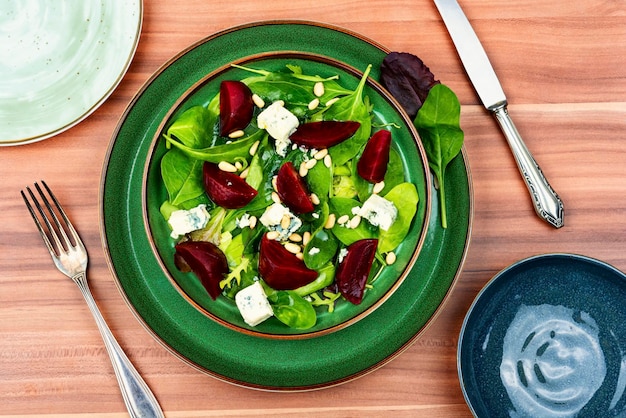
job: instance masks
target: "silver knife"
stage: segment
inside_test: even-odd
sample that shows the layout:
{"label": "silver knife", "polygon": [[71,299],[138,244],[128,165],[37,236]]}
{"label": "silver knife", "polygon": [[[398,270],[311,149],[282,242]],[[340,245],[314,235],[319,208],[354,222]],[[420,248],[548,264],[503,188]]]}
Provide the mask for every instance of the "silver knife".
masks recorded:
{"label": "silver knife", "polygon": [[464,13],[456,0],[434,0],[456,48],[467,73],[484,106],[495,116],[505,136],[513,154],[520,172],[529,190],[535,210],[540,217],[558,229],[563,226],[563,203],[547,181],[540,168],[523,141],[508,113],[506,97],[492,66],[480,42]]}

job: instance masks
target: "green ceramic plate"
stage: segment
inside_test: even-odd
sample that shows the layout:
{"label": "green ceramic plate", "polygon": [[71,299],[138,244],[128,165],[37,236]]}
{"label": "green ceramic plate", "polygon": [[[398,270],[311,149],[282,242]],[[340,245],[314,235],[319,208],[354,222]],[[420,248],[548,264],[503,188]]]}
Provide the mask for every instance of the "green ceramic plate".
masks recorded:
{"label": "green ceramic plate", "polygon": [[[166,273],[171,276],[172,282],[193,305],[220,323],[246,333],[274,338],[301,338],[317,336],[343,328],[363,318],[383,303],[393,293],[406,277],[419,253],[426,235],[426,225],[424,221],[430,206],[430,177],[425,152],[411,121],[386,91],[378,83],[368,80],[363,93],[368,98],[374,109],[374,126],[393,126],[393,147],[398,153],[405,169],[404,178],[415,185],[420,199],[408,236],[395,251],[397,260],[392,267],[387,267],[378,275],[372,288],[367,290],[361,303],[356,305],[340,300],[331,314],[325,307],[317,308],[317,322],[313,327],[303,330],[290,328],[273,317],[254,327],[247,326],[232,299],[221,297],[213,302],[197,277],[192,273],[181,273],[174,264],[174,241],[170,237],[171,231],[159,209],[168,196],[161,175],[161,160],[167,150],[162,134],[181,113],[193,106],[206,105],[217,95],[222,80],[238,80],[252,76],[250,72],[229,65],[208,74],[201,82],[193,86],[171,110],[163,122],[163,129],[158,130],[154,140],[146,175],[146,185],[144,192],[146,201],[147,219],[157,252],[161,259]],[[354,90],[362,78],[363,73],[338,61],[317,55],[300,53],[272,53],[258,54],[237,60],[236,64],[260,70],[285,71],[287,65],[298,65],[306,74],[327,77],[339,76],[340,85]]]}
{"label": "green ceramic plate", "polygon": [[453,161],[447,171],[447,202],[449,213],[448,229],[441,229],[437,199],[433,196],[426,238],[419,256],[407,278],[387,301],[359,322],[336,332],[310,339],[276,340],[244,334],[221,325],[190,304],[172,284],[162,269],[159,258],[152,250],[150,234],[144,220],[143,182],[150,163],[153,141],[169,112],[189,90],[212,72],[244,57],[280,51],[288,51],[325,56],[359,69],[373,63],[372,78],[378,79],[380,62],[389,51],[374,42],[339,28],[299,21],[282,21],[250,24],[222,32],[203,40],[184,51],[160,69],[139,92],[122,117],[112,139],[103,171],[101,189],[101,223],[103,243],[111,269],[128,304],[152,335],[186,363],[222,380],[250,387],[274,390],[301,390],[330,386],[354,379],[387,363],[416,340],[442,307],[460,272],[469,243],[473,208],[470,176],[464,153]]}

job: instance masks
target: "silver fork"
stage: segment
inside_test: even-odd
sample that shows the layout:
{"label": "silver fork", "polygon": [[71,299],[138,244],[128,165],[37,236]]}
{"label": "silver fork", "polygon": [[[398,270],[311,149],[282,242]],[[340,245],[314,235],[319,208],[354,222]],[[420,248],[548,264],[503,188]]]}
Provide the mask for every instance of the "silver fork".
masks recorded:
{"label": "silver fork", "polygon": [[30,188],[25,187],[37,211],[36,212],[25,193],[20,191],[24,201],[39,231],[56,267],[65,275],[73,280],[78,286],[92,313],[100,331],[110,358],[127,408],[131,417],[165,417],[157,401],[147,385],[127,357],[112,334],[100,312],[88,286],[86,275],[88,256],[85,246],[56,198],[45,182],[40,182],[50,198],[49,200],[38,183],[34,184],[39,196],[39,200]]}

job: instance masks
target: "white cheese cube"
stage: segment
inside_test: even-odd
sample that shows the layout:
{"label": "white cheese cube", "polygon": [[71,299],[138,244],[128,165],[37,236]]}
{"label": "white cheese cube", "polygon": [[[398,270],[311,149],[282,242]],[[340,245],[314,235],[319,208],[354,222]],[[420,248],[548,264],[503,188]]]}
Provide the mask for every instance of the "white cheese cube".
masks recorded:
{"label": "white cheese cube", "polygon": [[[259,220],[262,224],[270,230],[273,230],[279,232],[278,240],[281,241],[286,240],[290,235],[298,230],[302,225],[302,221],[286,207],[279,203],[274,203],[267,208]],[[283,228],[282,224],[282,220],[286,215],[290,220],[288,228]]]}
{"label": "white cheese cube", "polygon": [[396,219],[398,214],[397,208],[395,206],[392,202],[376,194],[372,194],[364,203],[361,208],[353,208],[352,212],[354,215],[358,215],[367,220],[374,226],[378,226],[383,230],[387,231]]}
{"label": "white cheese cube", "polygon": [[282,101],[276,101],[269,106],[260,113],[257,118],[257,124],[260,129],[265,129],[275,140],[276,153],[284,157],[290,144],[289,136],[294,132],[299,125],[298,118],[287,109]]}
{"label": "white cheese cube", "polygon": [[273,316],[273,311],[261,284],[258,282],[253,282],[255,283],[239,291],[235,297],[236,304],[245,322],[251,326],[255,326]]}
{"label": "white cheese cube", "polygon": [[177,210],[171,213],[168,223],[172,229],[171,235],[173,239],[179,236],[205,227],[210,219],[210,215],[206,209],[206,205],[202,204],[189,210]]}

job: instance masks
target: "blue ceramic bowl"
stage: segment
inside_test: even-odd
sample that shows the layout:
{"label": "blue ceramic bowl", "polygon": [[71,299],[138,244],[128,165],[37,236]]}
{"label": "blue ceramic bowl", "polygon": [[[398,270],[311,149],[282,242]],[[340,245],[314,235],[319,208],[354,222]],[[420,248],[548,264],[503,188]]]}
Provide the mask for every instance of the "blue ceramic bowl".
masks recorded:
{"label": "blue ceramic bowl", "polygon": [[525,259],[498,273],[481,291],[472,305],[462,326],[458,350],[458,369],[461,384],[467,403],[476,417],[606,417],[625,416],[626,410],[626,275],[608,264],[584,256],[568,254],[548,254]]}

